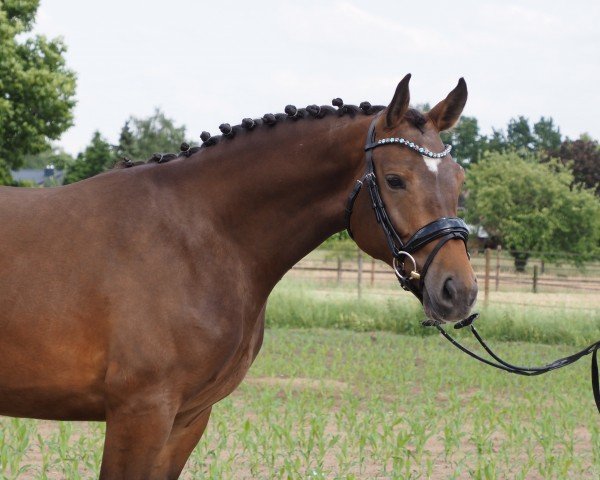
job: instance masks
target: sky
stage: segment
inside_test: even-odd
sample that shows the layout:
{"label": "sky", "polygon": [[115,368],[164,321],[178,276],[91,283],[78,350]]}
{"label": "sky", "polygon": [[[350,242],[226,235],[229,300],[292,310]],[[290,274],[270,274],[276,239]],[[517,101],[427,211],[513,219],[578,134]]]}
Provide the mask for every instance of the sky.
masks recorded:
{"label": "sky", "polygon": [[196,140],[203,129],[216,134],[220,123],[238,124],[243,117],[258,117],[266,113],[282,112],[285,105],[329,104],[335,96],[355,105],[366,99],[374,104],[388,104],[401,77],[411,72],[411,103],[436,103],[445,97],[460,77],[465,77],[470,94],[464,114],[478,117],[483,134],[491,132],[491,127],[504,128],[510,118],[521,114],[536,122],[541,116],[552,116],[563,134],[576,139],[583,131],[600,140],[600,1],[573,0],[569,2],[485,0],[370,1],[362,0],[279,1],[107,0],[96,2],[65,0],[42,0],[34,32],[51,37],[62,36],[68,48],[67,61],[78,77],[74,126],[56,143],[72,154],[84,149],[96,129],[114,143],[127,117],[149,117],[157,106],[178,123],[186,125],[188,137]]}

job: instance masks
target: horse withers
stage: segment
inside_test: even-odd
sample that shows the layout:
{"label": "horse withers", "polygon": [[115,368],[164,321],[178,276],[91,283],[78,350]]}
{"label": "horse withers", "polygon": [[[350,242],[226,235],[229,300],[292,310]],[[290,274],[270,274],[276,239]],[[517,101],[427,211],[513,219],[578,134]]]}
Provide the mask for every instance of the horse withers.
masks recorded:
{"label": "horse withers", "polygon": [[[100,479],[176,479],[204,431],[213,405],[238,387],[262,345],[266,299],[277,282],[295,263],[332,234],[344,228],[349,195],[358,179],[365,178],[365,158],[371,158],[373,172],[367,188],[355,189],[349,220],[356,242],[365,252],[394,266],[409,288],[422,300],[427,316],[438,322],[459,320],[468,313],[476,295],[476,281],[460,234],[438,241],[428,241],[411,251],[416,265],[406,265],[407,256],[399,257],[395,242],[405,243],[424,226],[447,218],[460,231],[455,214],[464,173],[445,150],[438,133],[455,124],[468,97],[464,81],[425,115],[409,108],[409,75],[401,81],[389,106],[383,108],[367,104],[286,108],[286,114],[268,115],[228,129],[222,137],[205,138],[203,147],[166,163],[152,163],[110,171],[69,186],[44,189],[0,188],[0,415],[45,419],[107,421],[107,427]],[[397,138],[376,148],[365,150],[365,142]],[[373,209],[374,197],[380,199],[383,209]]]}

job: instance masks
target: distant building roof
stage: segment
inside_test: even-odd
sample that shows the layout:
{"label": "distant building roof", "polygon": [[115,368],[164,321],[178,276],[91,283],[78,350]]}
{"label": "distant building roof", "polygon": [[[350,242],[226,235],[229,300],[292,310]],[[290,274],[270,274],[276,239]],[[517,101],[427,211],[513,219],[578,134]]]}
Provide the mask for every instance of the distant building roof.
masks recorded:
{"label": "distant building roof", "polygon": [[16,171],[11,171],[11,174],[14,180],[19,181],[26,181],[34,183],[41,186],[45,185],[47,181],[52,181],[52,183],[62,185],[64,178],[64,170],[57,170],[53,168],[47,168],[45,169],[23,169]]}
{"label": "distant building roof", "polygon": [[467,226],[471,234],[471,235],[475,235],[477,238],[481,239],[485,239],[489,238],[489,235],[487,231],[480,225],[476,225],[468,224]]}

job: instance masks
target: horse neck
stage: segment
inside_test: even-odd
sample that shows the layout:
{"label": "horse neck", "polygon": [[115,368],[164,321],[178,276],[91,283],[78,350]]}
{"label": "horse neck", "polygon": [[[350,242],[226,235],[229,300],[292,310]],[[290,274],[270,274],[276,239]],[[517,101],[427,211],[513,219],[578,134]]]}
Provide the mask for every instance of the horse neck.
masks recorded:
{"label": "horse neck", "polygon": [[232,140],[223,139],[218,145],[206,149],[187,162],[188,170],[184,175],[194,183],[194,191],[199,193],[206,212],[206,202],[210,200],[211,216],[219,225],[220,234],[233,241],[248,268],[256,274],[269,290],[297,262],[330,236],[344,228],[344,212],[347,198],[356,180],[363,174],[364,142],[371,117],[358,115],[354,117],[327,117],[320,119],[290,121],[270,127],[264,126],[250,132],[241,132]]}

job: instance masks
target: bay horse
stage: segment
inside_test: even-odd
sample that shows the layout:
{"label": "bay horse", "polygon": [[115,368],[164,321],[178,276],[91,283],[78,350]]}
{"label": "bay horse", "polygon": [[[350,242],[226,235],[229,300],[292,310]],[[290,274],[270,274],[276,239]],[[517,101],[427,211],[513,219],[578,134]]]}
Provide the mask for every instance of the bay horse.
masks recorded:
{"label": "bay horse", "polygon": [[[223,137],[203,136],[204,144],[167,163],[162,161],[110,171],[72,185],[43,189],[0,187],[0,415],[43,419],[107,421],[100,479],[177,479],[206,427],[213,404],[230,394],[241,382],[262,345],[267,299],[275,284],[299,260],[348,222],[356,242],[363,251],[394,266],[407,287],[420,297],[427,316],[439,322],[456,321],[469,313],[476,295],[476,281],[462,237],[445,238],[443,248],[430,242],[413,251],[410,276],[403,276],[406,257],[399,260],[389,240],[404,242],[430,222],[456,217],[458,196],[465,173],[444,148],[438,133],[455,125],[467,99],[465,80],[425,115],[409,107],[409,74],[399,84],[388,107],[344,105],[339,99],[336,107],[286,108],[286,114],[268,115],[259,120],[244,119],[241,126],[222,125]],[[371,160],[373,173],[364,175],[366,156]],[[430,274],[418,280],[418,271],[428,264]]]}

